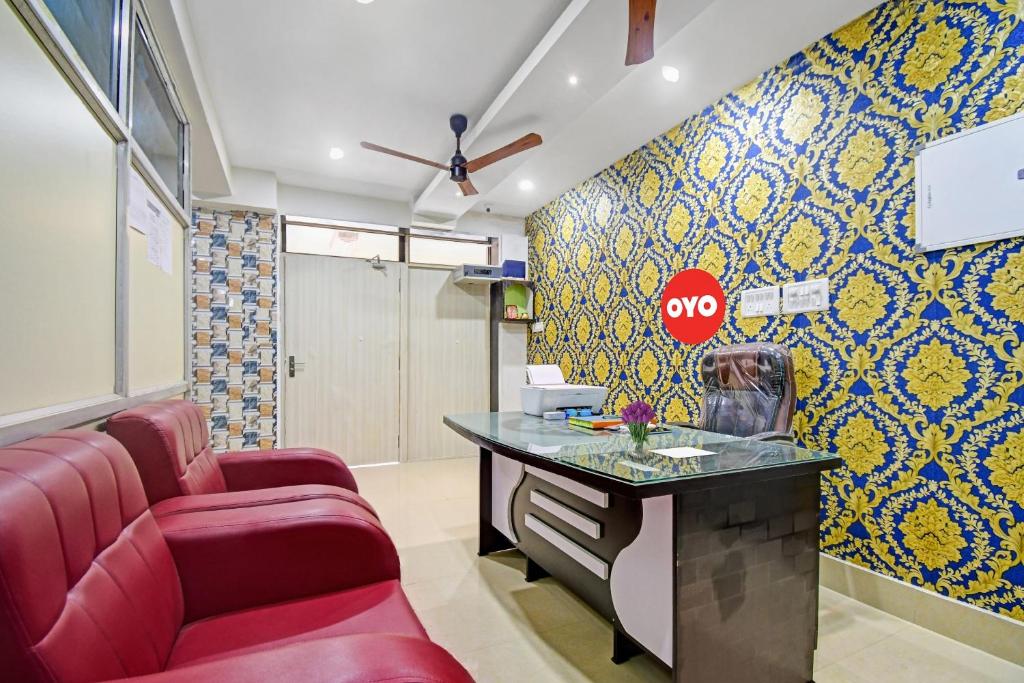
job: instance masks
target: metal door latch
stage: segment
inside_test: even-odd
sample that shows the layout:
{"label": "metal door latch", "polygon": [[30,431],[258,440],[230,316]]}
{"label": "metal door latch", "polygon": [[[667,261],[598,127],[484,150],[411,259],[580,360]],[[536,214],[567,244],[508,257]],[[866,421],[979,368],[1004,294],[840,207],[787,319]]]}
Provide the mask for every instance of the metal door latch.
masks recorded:
{"label": "metal door latch", "polygon": [[305,363],[295,361],[295,356],[291,355],[288,358],[288,375],[291,379],[295,377],[295,373],[297,368],[304,368]]}

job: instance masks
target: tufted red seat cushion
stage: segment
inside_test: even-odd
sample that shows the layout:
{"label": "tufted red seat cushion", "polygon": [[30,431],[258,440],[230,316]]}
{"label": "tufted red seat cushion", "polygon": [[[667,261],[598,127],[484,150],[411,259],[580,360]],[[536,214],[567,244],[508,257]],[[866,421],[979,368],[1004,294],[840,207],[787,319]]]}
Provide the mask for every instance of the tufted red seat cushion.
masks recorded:
{"label": "tufted red seat cushion", "polygon": [[319,638],[364,633],[384,632],[424,639],[427,635],[411,607],[397,580],[391,580],[336,593],[239,611],[198,621],[185,627],[175,644],[168,666],[172,668],[224,658]]}
{"label": "tufted red seat cushion", "polygon": [[[202,411],[190,401],[167,400],[144,405],[112,416],[106,423],[106,431],[124,445],[136,463],[150,504],[178,496],[261,490],[264,501],[278,496],[287,498],[301,493],[284,489],[305,485],[333,486],[358,494],[355,478],[340,458],[322,449],[297,448],[228,453],[218,456],[211,449],[207,424]],[[363,506],[373,509],[363,500]]]}
{"label": "tufted red seat cushion", "polygon": [[0,669],[7,681],[98,681],[159,671],[164,667],[182,625],[184,607],[180,583],[170,551],[149,509],[134,466],[118,442],[96,432],[60,432],[0,450]]}

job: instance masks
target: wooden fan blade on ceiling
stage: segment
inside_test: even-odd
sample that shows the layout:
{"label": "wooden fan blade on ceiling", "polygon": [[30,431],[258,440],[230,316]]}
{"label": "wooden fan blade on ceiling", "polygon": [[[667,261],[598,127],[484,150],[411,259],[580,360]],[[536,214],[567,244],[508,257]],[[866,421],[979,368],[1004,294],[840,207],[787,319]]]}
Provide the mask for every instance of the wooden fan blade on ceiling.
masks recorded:
{"label": "wooden fan blade on ceiling", "polygon": [[370,150],[394,156],[436,168],[442,170],[448,171],[450,166],[388,148],[364,141],[360,143],[363,148]]}
{"label": "wooden fan blade on ceiling", "polygon": [[654,46],[653,42],[656,0],[629,0],[629,30],[625,62],[627,66],[646,62],[654,57]]}
{"label": "wooden fan blade on ceiling", "polygon": [[468,196],[480,194],[478,192],[470,180],[467,179],[458,183],[459,187],[462,192],[463,196]]}
{"label": "wooden fan blade on ceiling", "polygon": [[465,167],[468,172],[474,172],[506,158],[529,149],[540,145],[543,141],[540,135],[533,133],[529,133],[516,140],[502,147],[482,156],[467,162]]}

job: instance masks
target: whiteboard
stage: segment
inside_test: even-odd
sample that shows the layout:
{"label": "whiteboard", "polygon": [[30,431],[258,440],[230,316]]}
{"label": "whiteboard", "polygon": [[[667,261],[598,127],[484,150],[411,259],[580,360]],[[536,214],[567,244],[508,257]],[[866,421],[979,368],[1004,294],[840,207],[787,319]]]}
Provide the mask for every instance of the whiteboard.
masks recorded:
{"label": "whiteboard", "polygon": [[922,148],[916,158],[916,248],[922,252],[1024,235],[1024,112],[932,142]]}

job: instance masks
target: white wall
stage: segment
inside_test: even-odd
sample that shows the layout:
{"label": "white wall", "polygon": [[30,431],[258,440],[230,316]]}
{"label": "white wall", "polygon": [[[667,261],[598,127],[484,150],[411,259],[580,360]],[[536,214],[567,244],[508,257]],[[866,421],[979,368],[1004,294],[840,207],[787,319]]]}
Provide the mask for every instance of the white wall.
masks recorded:
{"label": "white wall", "polygon": [[409,203],[326,191],[283,184],[278,184],[278,209],[280,213],[285,214],[395,226],[408,226],[411,220],[411,207]]}
{"label": "white wall", "polygon": [[274,173],[238,167],[231,167],[231,194],[227,195],[193,200],[197,205],[222,210],[250,210],[266,214],[276,214],[278,210],[278,183]]}
{"label": "white wall", "polygon": [[478,212],[469,212],[460,217],[456,224],[456,231],[493,236],[514,235],[525,235],[525,219]]}

